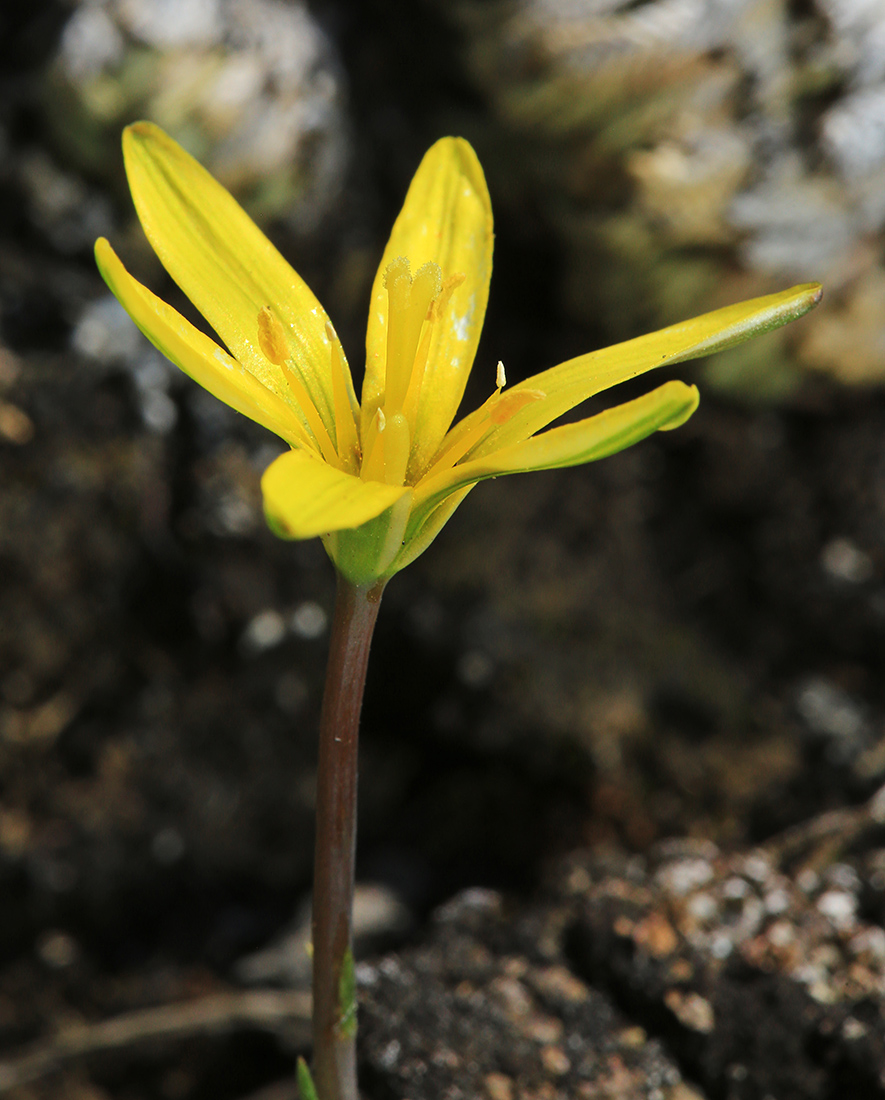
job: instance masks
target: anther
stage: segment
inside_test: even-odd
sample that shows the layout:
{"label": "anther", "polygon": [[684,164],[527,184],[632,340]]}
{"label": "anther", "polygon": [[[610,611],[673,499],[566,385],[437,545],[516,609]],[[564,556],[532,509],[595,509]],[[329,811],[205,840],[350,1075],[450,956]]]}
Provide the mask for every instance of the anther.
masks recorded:
{"label": "anther", "polygon": [[289,358],[289,350],[285,330],[279,320],[269,307],[265,306],[258,311],[258,339],[262,351],[269,361],[278,366],[283,364]]}
{"label": "anther", "polygon": [[545,399],[546,395],[543,391],[532,389],[524,389],[522,390],[513,390],[506,393],[501,393],[490,410],[490,419],[492,423],[498,426],[505,424],[523,408],[536,401]]}
{"label": "anther", "polygon": [[[430,468],[425,473],[425,477],[441,473],[457,464],[484,440],[494,428],[502,426],[523,408],[535,401],[544,399],[546,395],[543,391],[532,389],[515,390],[505,393],[498,389],[481,407],[450,431]],[[499,362],[499,378],[501,368]]]}
{"label": "anther", "polygon": [[332,465],[339,466],[338,456],[334,445],[310,395],[301,379],[288,365],[289,353],[288,343],[285,329],[270,307],[264,306],[259,311],[257,317],[258,341],[263,353],[269,361],[280,369],[296,405],[302,414],[324,459]]}

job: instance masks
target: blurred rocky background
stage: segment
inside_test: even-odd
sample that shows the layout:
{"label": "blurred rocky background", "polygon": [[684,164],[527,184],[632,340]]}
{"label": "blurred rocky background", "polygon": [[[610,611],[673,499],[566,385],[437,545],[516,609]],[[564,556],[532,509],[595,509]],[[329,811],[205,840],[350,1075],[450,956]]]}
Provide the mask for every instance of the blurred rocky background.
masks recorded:
{"label": "blurred rocky background", "polygon": [[[251,210],[324,301],[358,369],[370,283],[389,227],[422,152],[443,132],[468,136],[487,170],[496,216],[496,263],[488,321],[467,402],[487,397],[499,357],[513,381],[587,349],[796,281],[823,280],[825,303],[801,323],[675,375],[702,385],[702,407],[686,427],[595,466],[485,484],[470,496],[427,554],[389,586],[372,659],[363,733],[360,860],[366,1079],[375,1097],[819,1098],[885,1096],[881,1050],[863,1037],[883,1033],[885,830],[878,792],[885,783],[885,295],[881,241],[885,210],[885,6],[870,0],[469,1],[35,0],[0,11],[0,1090],[17,1098],[241,1098],[286,1075],[305,1035],[304,981],[315,735],[334,578],[320,545],[279,543],[263,527],[257,481],[280,444],[194,387],[142,340],[95,273],[91,244],[104,233],[154,290],[189,310],[146,246],[133,216],[118,149],[122,125],[149,116],[187,145]],[[779,1076],[783,1054],[740,1037],[775,1004],[776,1034],[792,1036],[796,1076]]]}
{"label": "blurred rocky background", "polygon": [[837,0],[792,4],[760,0],[656,0],[635,5],[612,0],[524,0],[520,2],[467,3],[458,8],[468,71],[491,108],[519,184],[533,192],[560,241],[564,262],[563,305],[584,321],[602,315],[612,336],[677,320],[688,306],[697,311],[815,273],[828,286],[829,306],[798,333],[785,331],[760,368],[753,350],[712,365],[710,379],[753,397],[776,396],[799,384],[801,370],[821,370],[850,385],[881,381],[885,288],[880,249],[885,215],[885,9],[877,2]]}

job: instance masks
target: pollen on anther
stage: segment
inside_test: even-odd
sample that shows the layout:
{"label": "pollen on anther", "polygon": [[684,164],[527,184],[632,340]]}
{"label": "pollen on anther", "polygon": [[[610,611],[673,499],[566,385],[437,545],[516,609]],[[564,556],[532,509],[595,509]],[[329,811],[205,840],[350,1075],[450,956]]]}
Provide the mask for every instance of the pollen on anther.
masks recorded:
{"label": "pollen on anther", "polygon": [[269,307],[265,306],[260,309],[258,315],[258,337],[260,348],[269,361],[277,365],[282,365],[289,357],[285,330],[279,320]]}
{"label": "pollen on anther", "polygon": [[532,403],[543,399],[547,396],[543,391],[532,389],[525,389],[521,390],[513,390],[500,395],[490,411],[490,421],[499,426],[504,424],[523,408]]}
{"label": "pollen on anther", "polygon": [[499,389],[503,389],[506,385],[506,374],[503,361],[499,360],[497,364],[496,377],[496,387]]}

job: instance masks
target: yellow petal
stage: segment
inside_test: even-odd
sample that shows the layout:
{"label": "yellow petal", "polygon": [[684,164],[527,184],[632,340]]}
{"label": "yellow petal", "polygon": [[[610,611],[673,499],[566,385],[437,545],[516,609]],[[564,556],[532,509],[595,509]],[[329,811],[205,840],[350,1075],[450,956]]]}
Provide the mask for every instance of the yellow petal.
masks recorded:
{"label": "yellow petal", "polygon": [[96,262],[106,283],[142,332],[161,353],[208,391],[232,408],[267,428],[291,444],[311,447],[312,443],[292,411],[277,395],[266,388],[222,348],[130,275],[105,239],[98,239],[95,248]]}
{"label": "yellow petal", "polygon": [[486,458],[467,462],[460,468],[466,471],[475,466],[489,468],[492,474],[558,468],[593,462],[626,449],[658,430],[671,430],[683,424],[697,408],[699,401],[698,389],[679,381],[671,381],[640,397],[578,422],[563,425],[496,452]]}
{"label": "yellow petal", "polygon": [[164,266],[239,361],[265,385],[289,403],[293,403],[282,366],[269,360],[258,344],[258,315],[269,306],[281,323],[291,357],[289,366],[298,374],[331,435],[334,422],[329,343],[325,331],[327,315],[309,288],[228,192],[203,167],[154,124],[140,121],[124,130],[123,148],[127,175],[139,219],[150,242]]}
{"label": "yellow petal", "polygon": [[402,487],[362,480],[327,464],[312,454],[302,450],[293,450],[277,458],[264,473],[261,483],[266,515],[271,528],[283,538],[306,539],[336,531],[358,527],[377,517],[411,490]]}
{"label": "yellow petal", "polygon": [[817,304],[822,294],[820,284],[810,283],[727,307],[626,342],[578,357],[516,384],[509,393],[529,389],[544,391],[546,398],[528,404],[505,423],[490,433],[476,449],[472,457],[478,458],[525,439],[589,397],[656,367],[667,366],[728,348],[797,319]]}
{"label": "yellow petal", "polygon": [[697,388],[678,381],[671,381],[640,397],[579,422],[563,425],[480,458],[468,460],[435,477],[429,477],[416,486],[412,517],[406,533],[406,541],[413,537],[445,497],[481,480],[507,474],[571,466],[595,461],[623,450],[658,430],[669,430],[683,424],[697,407],[699,398]]}
{"label": "yellow petal", "polygon": [[387,339],[387,293],[383,278],[388,264],[400,257],[406,257],[413,273],[429,262],[438,264],[444,280],[463,273],[464,281],[454,289],[440,319],[433,326],[418,409],[413,456],[414,465],[423,467],[437,449],[458,408],[475,355],[486,310],[492,262],[492,218],[491,205],[482,169],[472,147],[461,138],[443,138],[430,148],[420,164],[385,249],[373,287],[367,333],[367,362],[362,394],[364,431],[381,401],[384,392]]}

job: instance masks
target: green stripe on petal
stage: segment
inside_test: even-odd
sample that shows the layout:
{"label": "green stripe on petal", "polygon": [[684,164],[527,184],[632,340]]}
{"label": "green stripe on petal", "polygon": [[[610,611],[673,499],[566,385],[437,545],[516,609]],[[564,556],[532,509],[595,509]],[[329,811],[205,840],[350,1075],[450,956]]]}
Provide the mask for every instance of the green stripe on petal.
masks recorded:
{"label": "green stripe on petal", "polygon": [[[671,381],[636,399],[575,423],[560,426],[476,461],[479,466],[488,465],[498,474],[566,467],[596,461],[624,450],[659,430],[671,430],[685,423],[697,408],[699,401],[698,389],[679,381]],[[455,469],[467,469],[475,464],[470,461]]]}
{"label": "green stripe on petal", "polygon": [[291,367],[300,377],[328,430],[334,436],[334,406],[330,368],[330,349],[325,330],[327,315],[310,289],[229,193],[198,162],[154,124],[140,121],[124,130],[123,148],[127,176],[139,219],[150,242],[168,272],[219,335],[234,356],[267,387],[296,408],[282,370],[264,355],[258,343],[258,313],[269,306],[281,323],[288,346]]}
{"label": "green stripe on petal", "polygon": [[300,422],[286,403],[263,385],[214,341],[131,276],[105,239],[99,239],[95,246],[95,256],[98,268],[109,288],[142,332],[158,350],[195,381],[230,407],[260,424],[293,445],[313,446]]}
{"label": "green stripe on petal", "polygon": [[428,478],[416,488],[412,519],[406,533],[406,542],[420,532],[421,527],[444,498],[484,479],[509,474],[578,465],[605,458],[629,447],[658,430],[670,430],[685,422],[697,408],[699,397],[697,388],[678,381],[671,381],[638,398],[576,423],[566,424],[483,457],[466,461],[435,477]]}
{"label": "green stripe on petal", "polygon": [[656,367],[668,366],[726,349],[799,318],[819,302],[823,291],[818,283],[799,285],[786,291],[729,306],[635,339],[575,358],[516,384],[508,393],[524,389],[543,391],[547,397],[527,405],[504,424],[491,432],[476,449],[471,457],[478,458],[528,438],[589,397]]}
{"label": "green stripe on petal", "polygon": [[388,308],[384,277],[388,264],[400,257],[408,259],[413,275],[427,262],[437,263],[444,279],[461,274],[466,278],[455,290],[433,329],[422,386],[413,445],[413,466],[423,468],[437,449],[457,411],[474,360],[485,315],[492,267],[493,229],[491,203],[482,169],[472,148],[464,139],[447,137],[435,143],[425,155],[413,179],[383,255],[373,286],[368,324],[366,372],[362,392],[362,424],[365,431],[384,395]]}
{"label": "green stripe on petal", "polygon": [[403,487],[363,480],[333,467],[306,451],[293,450],[277,458],[266,470],[261,481],[266,517],[275,533],[284,538],[305,539],[360,526],[374,519],[412,490]]}

